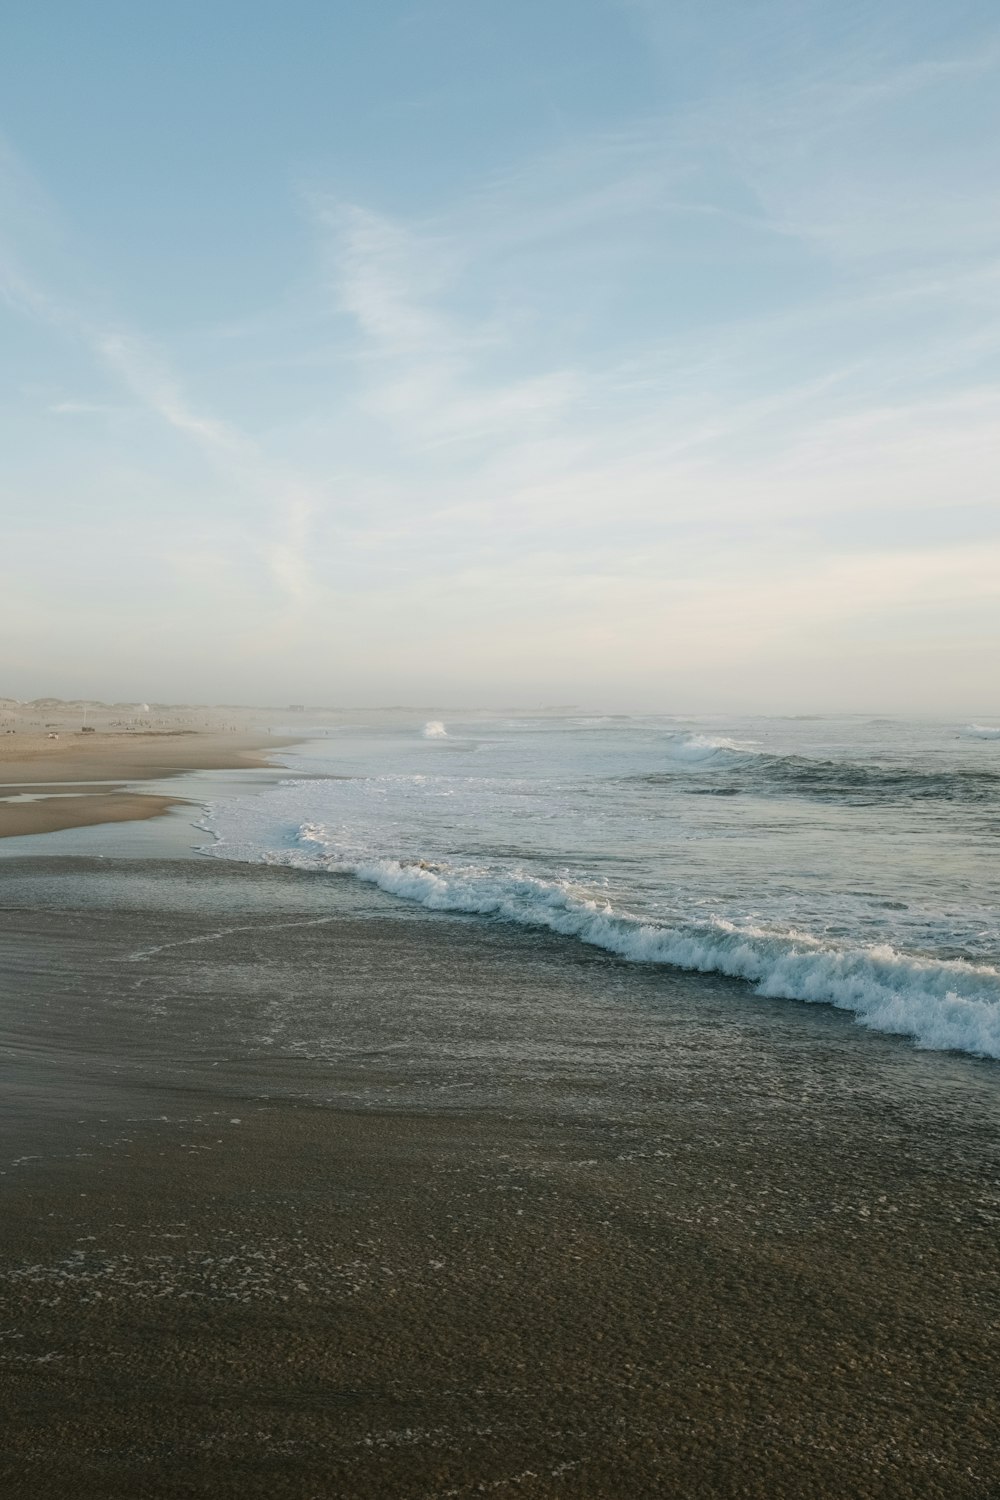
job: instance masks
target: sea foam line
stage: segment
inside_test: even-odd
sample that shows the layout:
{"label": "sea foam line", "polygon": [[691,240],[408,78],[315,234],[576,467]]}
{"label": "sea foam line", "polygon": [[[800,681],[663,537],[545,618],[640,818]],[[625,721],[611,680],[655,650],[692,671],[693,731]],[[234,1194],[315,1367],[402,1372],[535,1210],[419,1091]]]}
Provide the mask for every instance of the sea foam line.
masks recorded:
{"label": "sea foam line", "polygon": [[853,1013],[862,1025],[884,1033],[911,1036],[920,1048],[961,1051],[983,1057],[1000,1058],[1000,969],[959,960],[945,961],[902,954],[887,945],[839,947],[804,933],[771,931],[715,919],[697,924],[659,925],[601,903],[572,886],[515,871],[453,865],[442,861],[411,861],[338,852],[332,835],[320,824],[300,825],[297,848],[264,851],[219,844],[211,852],[350,875],[431,910],[488,916],[572,937],[632,962],[668,965],[690,971],[721,974],[744,980],[761,996],[832,1005]]}

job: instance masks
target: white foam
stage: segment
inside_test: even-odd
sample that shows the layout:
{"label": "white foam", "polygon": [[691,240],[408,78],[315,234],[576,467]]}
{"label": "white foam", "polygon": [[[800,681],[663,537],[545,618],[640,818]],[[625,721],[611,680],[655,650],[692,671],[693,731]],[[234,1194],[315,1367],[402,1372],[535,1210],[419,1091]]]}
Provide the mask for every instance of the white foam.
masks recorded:
{"label": "white foam", "polygon": [[404,861],[338,848],[336,837],[322,824],[302,824],[295,847],[265,851],[250,846],[216,845],[215,853],[352,875],[429,909],[488,916],[573,937],[633,962],[669,965],[691,971],[717,973],[745,980],[762,996],[828,1004],[852,1012],[860,1023],[876,1031],[911,1036],[920,1047],[1000,1058],[1000,969],[959,960],[945,961],[900,953],[888,945],[843,946],[796,931],[779,931],[717,919],[696,923],[657,924],[611,907],[577,886],[504,868],[426,860]]}
{"label": "white foam", "polygon": [[757,750],[753,743],[735,740],[724,736],[712,736],[689,732],[683,732],[666,736],[666,754],[670,759],[689,764],[701,764],[728,760],[734,755],[754,754]]}
{"label": "white foam", "polygon": [[448,734],[445,725],[440,721],[428,721],[424,726],[422,733],[424,738],[433,739],[447,738]]}
{"label": "white foam", "polygon": [[963,737],[987,740],[1000,740],[1000,727],[993,727],[971,724],[962,731]]}

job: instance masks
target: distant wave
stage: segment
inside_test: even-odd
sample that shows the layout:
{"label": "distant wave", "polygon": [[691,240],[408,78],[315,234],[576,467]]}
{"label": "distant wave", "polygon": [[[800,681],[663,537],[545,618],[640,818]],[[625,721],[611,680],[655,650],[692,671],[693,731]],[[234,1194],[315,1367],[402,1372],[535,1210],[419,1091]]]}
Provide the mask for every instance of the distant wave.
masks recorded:
{"label": "distant wave", "polygon": [[448,733],[444,724],[440,721],[428,721],[424,726],[422,733],[424,738],[431,739],[439,739],[448,737]]}
{"label": "distant wave", "polygon": [[[987,802],[1000,797],[1000,770],[977,766],[937,770],[849,761],[822,760],[798,755],[780,755],[758,749],[750,743],[686,733],[669,739],[665,755],[676,769],[649,773],[634,779],[653,784],[676,784],[679,771],[728,772],[742,776],[738,784],[702,784],[690,788],[703,794],[734,795],[740,790],[759,792],[777,791],[836,801],[869,802],[906,799],[922,799],[968,803]],[[980,730],[981,738],[1000,738],[1000,730]]]}
{"label": "distant wave", "polygon": [[973,724],[965,727],[962,733],[963,737],[987,740],[1000,740],[1000,727],[990,727]]}
{"label": "distant wave", "polygon": [[838,800],[871,801],[902,799],[922,799],[968,803],[991,801],[1000,794],[1000,773],[985,769],[966,767],[940,771],[871,764],[813,760],[802,757],[777,758],[765,768],[768,778],[793,790]]}
{"label": "distant wave", "polygon": [[[874,1030],[912,1037],[920,1047],[1000,1058],[1000,969],[959,960],[938,960],[903,954],[887,946],[838,945],[798,932],[735,925],[720,919],[663,926],[602,904],[568,883],[541,879],[516,870],[432,861],[339,855],[334,837],[320,824],[302,824],[296,848],[253,852],[250,858],[350,875],[430,909],[488,916],[573,937],[632,962],[669,965],[686,970],[727,975],[750,983],[760,996],[827,1004],[852,1012],[862,1024]],[[234,848],[220,844],[214,851],[233,858]]]}
{"label": "distant wave", "polygon": [[756,755],[757,751],[754,743],[738,741],[727,737],[716,737],[695,733],[679,732],[666,735],[665,753],[669,759],[685,765],[702,765],[714,763],[724,763],[736,756]]}

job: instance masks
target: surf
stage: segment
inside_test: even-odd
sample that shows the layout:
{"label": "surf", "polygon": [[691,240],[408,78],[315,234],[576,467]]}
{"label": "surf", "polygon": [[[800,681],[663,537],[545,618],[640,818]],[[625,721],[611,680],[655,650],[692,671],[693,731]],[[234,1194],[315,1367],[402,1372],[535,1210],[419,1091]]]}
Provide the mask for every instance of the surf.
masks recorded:
{"label": "surf", "polygon": [[859,1023],[875,1031],[908,1036],[921,1048],[962,1051],[979,1057],[1000,1058],[1000,969],[959,960],[947,961],[901,953],[887,945],[836,944],[799,931],[780,931],[718,919],[697,923],[659,924],[601,902],[581,888],[525,873],[425,858],[350,857],[339,851],[328,829],[306,823],[297,830],[296,847],[263,853],[264,861],[354,877],[431,911],[474,915],[568,936],[631,963],[661,965],[744,980],[761,997],[828,1005],[851,1012]]}

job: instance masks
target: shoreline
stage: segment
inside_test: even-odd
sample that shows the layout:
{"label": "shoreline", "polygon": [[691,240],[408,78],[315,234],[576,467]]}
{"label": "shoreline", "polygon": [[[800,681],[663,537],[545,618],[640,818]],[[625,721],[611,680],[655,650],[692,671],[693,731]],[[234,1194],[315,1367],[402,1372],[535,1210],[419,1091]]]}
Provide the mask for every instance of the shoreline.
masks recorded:
{"label": "shoreline", "polygon": [[224,732],[183,728],[118,732],[61,732],[56,736],[38,733],[0,738],[0,839],[37,835],[113,822],[136,821],[158,817],[189,799],[137,788],[135,784],[158,782],[193,771],[264,769],[273,766],[268,753],[300,742],[300,737],[272,734],[266,729]]}

